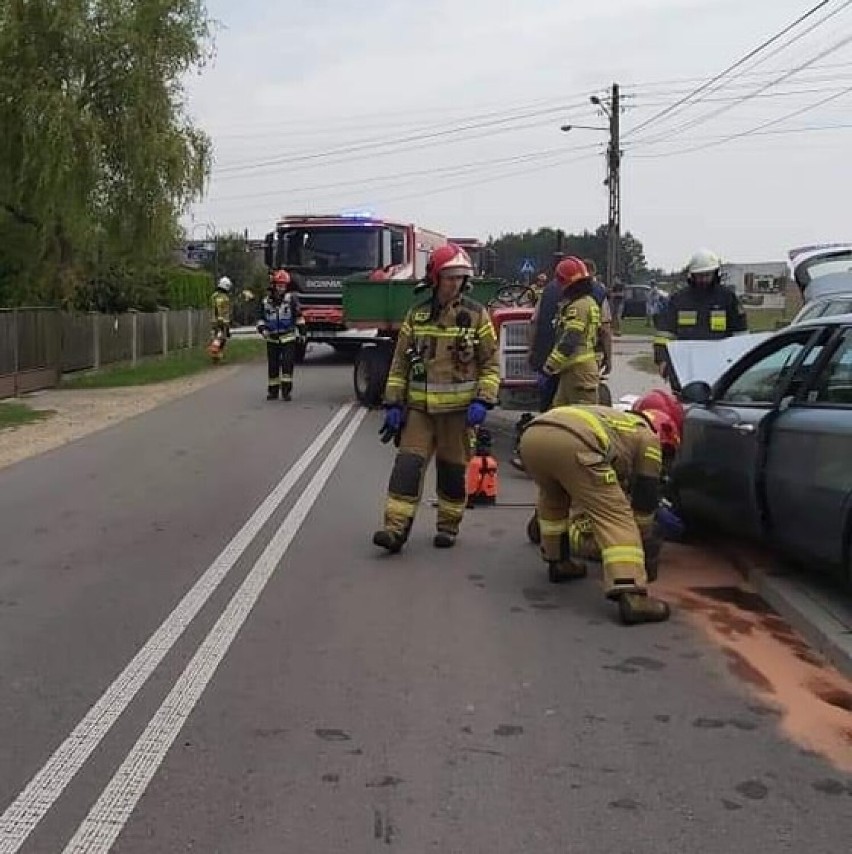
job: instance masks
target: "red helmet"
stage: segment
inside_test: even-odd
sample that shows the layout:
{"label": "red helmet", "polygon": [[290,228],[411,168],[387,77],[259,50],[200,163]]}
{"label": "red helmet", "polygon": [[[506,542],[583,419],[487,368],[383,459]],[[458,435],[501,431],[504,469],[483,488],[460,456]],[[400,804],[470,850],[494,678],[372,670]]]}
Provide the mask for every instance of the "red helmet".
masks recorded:
{"label": "red helmet", "polygon": [[683,432],[684,412],[682,404],[675,399],[673,395],[661,389],[654,389],[639,398],[632,406],[634,412],[645,412],[651,410],[656,410],[665,413],[674,421],[679,435]]}
{"label": "red helmet", "polygon": [[291,282],[291,278],[288,272],[282,269],[279,269],[274,271],[271,277],[271,284],[276,287],[287,287]]}
{"label": "red helmet", "polygon": [[568,256],[559,262],[555,271],[555,275],[558,281],[565,286],[571,286],[580,281],[589,278],[589,272],[584,262],[579,258],[575,256]]}
{"label": "red helmet", "polygon": [[665,412],[653,409],[642,410],[642,415],[651,425],[654,429],[660,441],[661,448],[665,451],[673,453],[678,449],[681,441],[681,433],[674,419]]}
{"label": "red helmet", "polygon": [[473,266],[470,258],[463,248],[453,243],[449,243],[434,250],[429,259],[426,270],[426,278],[433,287],[437,286],[440,273],[455,273],[469,277],[473,275]]}

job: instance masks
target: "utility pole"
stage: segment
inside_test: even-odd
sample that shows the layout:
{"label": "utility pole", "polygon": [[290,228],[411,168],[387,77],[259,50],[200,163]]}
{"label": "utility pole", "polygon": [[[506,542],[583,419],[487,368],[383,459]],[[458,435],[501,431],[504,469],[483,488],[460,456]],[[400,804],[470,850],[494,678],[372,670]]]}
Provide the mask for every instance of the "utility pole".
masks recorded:
{"label": "utility pole", "polygon": [[614,83],[612,87],[609,121],[610,139],[607,160],[607,177],[606,181],[609,191],[608,220],[607,288],[612,289],[618,268],[621,222],[620,197],[620,163],[621,159],[620,138],[620,94],[619,85]]}

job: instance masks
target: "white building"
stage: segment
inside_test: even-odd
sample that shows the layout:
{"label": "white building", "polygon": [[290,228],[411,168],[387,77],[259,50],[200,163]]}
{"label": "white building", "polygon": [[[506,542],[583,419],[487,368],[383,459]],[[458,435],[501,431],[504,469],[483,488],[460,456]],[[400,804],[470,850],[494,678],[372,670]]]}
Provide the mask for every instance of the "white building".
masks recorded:
{"label": "white building", "polygon": [[777,262],[733,263],[724,263],[721,269],[722,281],[740,295],[744,304],[748,306],[771,308],[783,308],[785,304],[785,296],[790,282],[788,264],[782,260]]}

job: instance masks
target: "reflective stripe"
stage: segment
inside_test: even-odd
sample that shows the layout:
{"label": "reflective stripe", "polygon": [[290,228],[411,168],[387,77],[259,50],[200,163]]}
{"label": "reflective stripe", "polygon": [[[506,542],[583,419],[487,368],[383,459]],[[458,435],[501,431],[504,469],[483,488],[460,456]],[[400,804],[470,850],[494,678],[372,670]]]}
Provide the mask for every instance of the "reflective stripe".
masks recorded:
{"label": "reflective stripe", "polygon": [[457,502],[442,498],[438,495],[438,511],[443,515],[460,519],[463,517],[466,506],[466,501]]}
{"label": "reflective stripe", "polygon": [[723,310],[712,310],[710,317],[710,325],[711,331],[718,332],[723,332],[727,330],[727,313]]}
{"label": "reflective stripe", "polygon": [[560,536],[569,529],[569,519],[567,518],[555,521],[543,519],[539,517],[539,526],[542,536],[549,536],[553,537]]}
{"label": "reflective stripe", "polygon": [[675,339],[674,335],[670,333],[663,333],[661,332],[654,337],[653,342],[654,345],[663,346],[668,345],[666,344]]}
{"label": "reflective stripe", "polygon": [[644,553],[641,548],[630,546],[613,546],[603,549],[601,553],[604,566],[619,564],[637,565],[644,568]]}
{"label": "reflective stripe", "polygon": [[412,331],[412,328],[409,322],[406,319],[403,323],[399,332],[404,335],[410,335]]}
{"label": "reflective stripe", "polygon": [[591,428],[603,445],[605,450],[609,450],[612,440],[608,432],[595,415],[585,410],[577,408],[571,408],[570,412],[572,416],[577,416]]}
{"label": "reflective stripe", "polygon": [[396,376],[390,376],[387,381],[387,387],[403,387],[406,385],[406,381],[404,377]]}
{"label": "reflective stripe", "polygon": [[443,338],[454,338],[462,336],[470,336],[474,334],[474,330],[470,327],[457,327],[459,326],[444,327],[428,324],[421,325],[417,324],[412,329],[412,333],[418,337],[429,336]]}
{"label": "reflective stripe", "polygon": [[662,454],[661,450],[655,447],[650,447],[646,449],[644,456],[648,459],[654,462],[662,463]]}
{"label": "reflective stripe", "polygon": [[468,405],[473,399],[473,392],[457,392],[435,393],[431,391],[427,392],[409,390],[409,402],[412,404],[418,404],[425,405],[428,411],[437,408],[462,408]]}
{"label": "reflective stripe", "polygon": [[698,315],[697,311],[679,311],[677,314],[677,322],[678,326],[695,326],[697,323]]}
{"label": "reflective stripe", "polygon": [[574,365],[591,361],[596,359],[596,355],[594,352],[586,353],[574,356],[566,357],[555,351],[550,357],[549,362],[556,367],[556,372],[560,373],[569,367]]}
{"label": "reflective stripe", "polygon": [[412,518],[416,515],[417,503],[399,498],[388,496],[386,503],[386,512],[391,515],[400,516],[406,518]]}
{"label": "reflective stripe", "polygon": [[456,383],[445,383],[411,382],[410,387],[411,391],[421,391],[431,393],[472,392],[476,390],[478,382],[475,380],[471,381],[464,381]]}

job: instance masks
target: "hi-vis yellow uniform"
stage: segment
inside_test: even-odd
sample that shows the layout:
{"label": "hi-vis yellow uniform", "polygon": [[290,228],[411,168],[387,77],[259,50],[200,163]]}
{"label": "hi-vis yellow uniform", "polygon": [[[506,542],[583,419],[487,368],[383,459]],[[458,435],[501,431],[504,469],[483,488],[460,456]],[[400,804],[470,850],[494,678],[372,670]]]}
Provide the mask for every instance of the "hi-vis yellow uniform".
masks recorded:
{"label": "hi-vis yellow uniform", "polygon": [[560,406],[583,403],[598,404],[599,370],[595,350],[601,325],[601,310],[593,296],[585,295],[573,300],[569,300],[562,304],[557,318],[556,343],[545,364],[545,372],[559,375],[559,384],[552,406]]}
{"label": "hi-vis yellow uniform", "polygon": [[432,455],[436,456],[438,508],[437,529],[441,532],[457,535],[466,504],[465,474],[470,452],[469,434],[466,425],[466,409],[476,399],[492,405],[498,401],[500,381],[496,334],[486,310],[481,304],[464,297],[458,297],[442,308],[431,299],[412,307],[402,324],[385,390],[385,404],[403,406],[406,412],[399,450],[391,476],[385,510],[385,530],[407,537],[420,500],[425,469]]}
{"label": "hi-vis yellow uniform", "polygon": [[[569,519],[572,507],[584,511],[593,536],[600,549],[606,594],[613,599],[623,592],[645,589],[647,582],[643,541],[650,535],[657,506],[662,457],[659,439],[650,424],[639,414],[621,412],[604,406],[582,405],[555,408],[535,418],[528,426],[521,439],[520,452],[526,472],[532,476],[539,489],[537,509],[541,533],[542,557],[551,564],[570,560],[570,539],[580,535]],[[630,501],[622,485],[629,485]]]}

